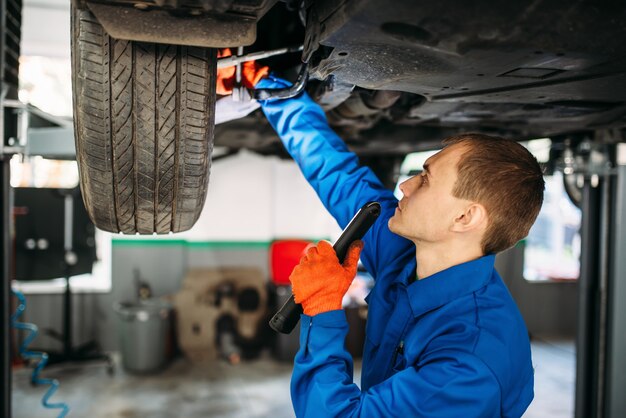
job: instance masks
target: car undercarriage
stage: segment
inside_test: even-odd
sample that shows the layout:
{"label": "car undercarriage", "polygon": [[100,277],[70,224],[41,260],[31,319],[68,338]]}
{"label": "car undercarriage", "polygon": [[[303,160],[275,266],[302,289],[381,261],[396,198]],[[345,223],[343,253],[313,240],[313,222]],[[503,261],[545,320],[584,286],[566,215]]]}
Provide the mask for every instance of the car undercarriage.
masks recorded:
{"label": "car undercarriage", "polygon": [[[329,122],[363,160],[383,176],[408,152],[436,148],[445,136],[472,131],[524,140],[543,137],[552,138],[556,155],[590,140],[595,143],[623,141],[626,122],[626,11],[619,2],[516,1],[504,3],[484,0],[461,4],[450,0],[435,2],[384,2],[380,0],[318,1],[83,1],[75,0],[73,61],[76,135],[85,201],[97,225],[104,230],[128,233],[165,233],[190,229],[204,204],[213,145],[220,148],[222,157],[243,148],[267,155],[286,155],[259,111],[241,119],[214,126],[215,90],[216,48],[230,48],[240,61],[266,55],[260,62],[295,85],[281,92],[256,91],[257,98],[287,97],[305,90],[325,109]],[[270,57],[271,50],[283,51]]]}

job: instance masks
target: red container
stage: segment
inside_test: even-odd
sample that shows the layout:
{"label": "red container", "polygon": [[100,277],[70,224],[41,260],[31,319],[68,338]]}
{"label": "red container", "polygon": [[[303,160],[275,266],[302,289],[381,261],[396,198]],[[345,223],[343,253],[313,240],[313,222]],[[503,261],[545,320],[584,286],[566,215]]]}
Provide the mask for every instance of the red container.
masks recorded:
{"label": "red container", "polygon": [[301,258],[305,253],[306,249],[313,244],[311,241],[303,240],[278,240],[271,243],[269,251],[270,263],[270,272],[272,282],[277,285],[290,285],[289,277],[292,271],[299,263]]}

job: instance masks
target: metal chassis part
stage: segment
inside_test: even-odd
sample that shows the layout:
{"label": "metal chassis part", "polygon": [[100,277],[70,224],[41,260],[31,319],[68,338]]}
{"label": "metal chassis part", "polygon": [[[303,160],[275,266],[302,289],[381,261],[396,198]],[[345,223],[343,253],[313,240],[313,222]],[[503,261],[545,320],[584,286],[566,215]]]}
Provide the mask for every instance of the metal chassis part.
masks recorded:
{"label": "metal chassis part", "polygon": [[[130,4],[110,2],[86,2],[87,6],[96,17],[108,34],[116,39],[215,48],[251,45],[256,39],[257,22],[274,4],[277,0],[269,0],[251,15],[232,13],[213,13],[200,10],[177,11],[173,13],[168,10],[155,7],[134,7]],[[135,6],[144,5],[140,3]]]}
{"label": "metal chassis part", "polygon": [[306,30],[302,56],[301,60],[302,64],[296,81],[292,86],[286,88],[274,89],[261,89],[255,90],[254,95],[255,99],[260,100],[285,99],[297,96],[304,91],[308,79],[309,65],[312,55],[319,47],[319,38],[320,28],[319,21],[315,7],[310,7],[306,12]]}

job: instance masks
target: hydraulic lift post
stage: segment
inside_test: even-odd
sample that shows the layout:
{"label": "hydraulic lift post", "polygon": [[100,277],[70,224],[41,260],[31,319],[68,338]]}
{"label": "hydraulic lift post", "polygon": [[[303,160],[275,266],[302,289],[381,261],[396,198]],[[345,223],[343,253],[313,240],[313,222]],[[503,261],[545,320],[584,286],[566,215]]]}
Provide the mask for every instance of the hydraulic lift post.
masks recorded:
{"label": "hydraulic lift post", "polygon": [[586,167],[582,204],[583,220],[581,230],[582,241],[581,270],[579,285],[577,342],[576,347],[576,383],[575,418],[621,418],[626,410],[626,398],[621,393],[626,383],[626,335],[623,331],[626,327],[626,260],[624,256],[626,252],[626,144],[609,143],[605,144],[602,153],[605,158],[594,158],[602,164],[593,163]]}
{"label": "hydraulic lift post", "polygon": [[[0,198],[0,236],[2,240],[0,244],[0,357],[0,418],[9,418],[11,411],[11,382],[10,345],[9,317],[10,307],[8,265],[8,231],[7,212],[8,190],[5,186],[8,168],[4,157],[0,152],[0,184],[2,192]],[[3,121],[4,113],[2,102],[4,95],[4,74],[5,66],[4,62],[5,46],[4,22],[6,14],[5,0],[0,0],[0,47],[0,150],[4,144],[4,126]]]}
{"label": "hydraulic lift post", "polygon": [[[2,186],[1,210],[2,218],[0,224],[0,235],[2,240],[1,247],[2,254],[0,264],[1,271],[0,286],[0,334],[1,338],[0,345],[0,377],[1,375],[0,388],[1,393],[0,402],[0,418],[9,418],[11,415],[11,369],[10,346],[10,279],[9,275],[10,223],[10,216],[9,212],[10,208],[9,196],[10,180],[10,156],[6,155],[0,155],[0,183]],[[0,130],[2,127],[2,123],[0,123]]]}
{"label": "hydraulic lift post", "polygon": [[0,418],[9,418],[11,414],[11,374],[10,319],[11,313],[10,306],[10,272],[11,228],[10,161],[14,152],[9,147],[9,138],[17,138],[14,113],[5,107],[7,100],[17,100],[18,70],[20,52],[21,30],[22,0],[0,0],[0,184],[1,188],[0,205],[0,236],[2,241],[0,245],[0,382]]}
{"label": "hydraulic lift post", "polygon": [[13,155],[23,150],[19,145],[19,126],[22,118],[18,115],[22,112],[16,108],[17,102],[13,100],[5,100],[4,92],[0,92],[0,185],[1,189],[0,208],[1,219],[0,224],[0,238],[2,242],[0,248],[0,329],[0,418],[10,418],[11,414],[11,344],[11,333],[10,318],[12,314],[11,307],[11,264],[13,259],[12,250],[12,229],[13,225],[12,218],[12,197],[10,181],[10,163]]}
{"label": "hydraulic lift post", "polygon": [[612,231],[614,231],[614,239],[612,243],[612,250],[613,258],[608,272],[613,279],[609,282],[608,295],[607,325],[606,376],[606,416],[613,418],[623,417],[626,410],[626,398],[623,391],[626,386],[626,331],[626,279],[626,218],[626,144],[618,144],[615,191]]}

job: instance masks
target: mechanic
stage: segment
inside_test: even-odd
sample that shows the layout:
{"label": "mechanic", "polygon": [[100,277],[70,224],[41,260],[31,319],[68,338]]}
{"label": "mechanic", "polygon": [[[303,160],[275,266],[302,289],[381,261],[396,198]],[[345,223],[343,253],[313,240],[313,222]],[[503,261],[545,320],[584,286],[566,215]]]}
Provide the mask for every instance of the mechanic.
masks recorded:
{"label": "mechanic", "polygon": [[[343,229],[362,205],[369,201],[379,201],[383,211],[362,242],[353,243],[342,266],[329,243],[323,241],[309,250],[290,276],[296,301],[303,306],[299,350],[295,358],[291,387],[292,403],[297,417],[478,417],[520,417],[533,399],[533,371],[528,333],[518,309],[494,266],[495,254],[510,247],[526,236],[537,216],[543,200],[544,181],[538,162],[527,150],[515,141],[475,134],[460,135],[445,140],[443,150],[426,160],[423,172],[399,185],[404,197],[399,201],[386,189],[369,168],[359,166],[357,158],[327,124],[324,112],[306,93],[296,98],[261,102],[262,110],[330,213]],[[349,328],[341,305],[343,297],[355,275],[359,257],[377,282],[367,298],[369,305],[360,389],[353,381],[353,360],[343,345]],[[260,80],[256,88],[282,88],[289,84],[272,76]]]}

